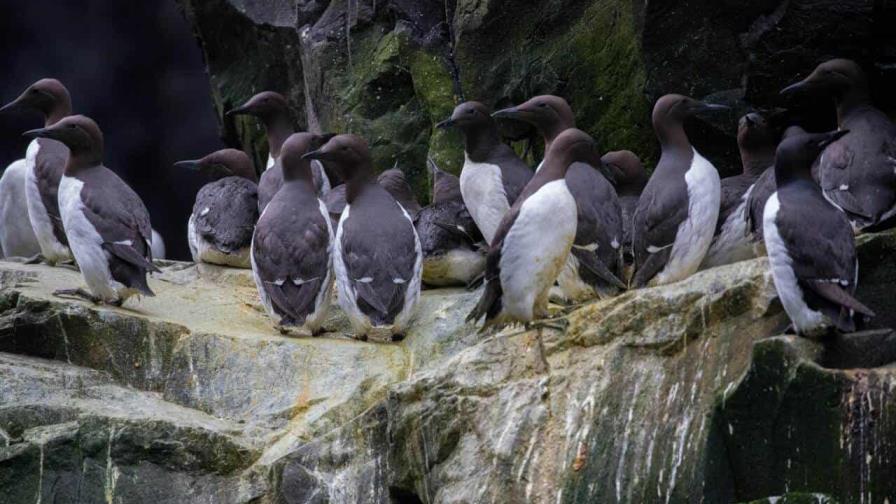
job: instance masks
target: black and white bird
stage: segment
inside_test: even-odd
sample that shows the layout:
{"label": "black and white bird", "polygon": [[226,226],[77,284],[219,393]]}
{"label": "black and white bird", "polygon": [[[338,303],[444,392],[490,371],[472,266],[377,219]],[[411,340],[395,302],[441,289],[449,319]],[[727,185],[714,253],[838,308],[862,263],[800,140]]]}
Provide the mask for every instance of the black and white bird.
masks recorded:
{"label": "black and white bird", "polygon": [[[766,203],[771,195],[776,191],[774,160],[771,166],[762,173],[750,189],[745,210],[747,219],[747,231],[752,243],[755,256],[759,257],[767,255],[764,242],[763,227],[763,214]],[[792,136],[803,135],[808,133],[798,125],[788,126],[782,135],[782,141]],[[813,179],[817,174],[818,159],[812,165]]]}
{"label": "black and white bird", "polygon": [[[242,105],[227,112],[227,116],[242,115],[251,115],[261,120],[265,128],[268,143],[269,153],[265,169],[261,176],[258,184],[259,206],[260,213],[281,187],[283,181],[282,168],[278,163],[282,146],[286,139],[295,131],[292,122],[289,105],[285,97],[278,93],[271,91],[265,91],[255,95]],[[330,191],[331,183],[326,171],[320,162],[312,162],[315,187],[319,195]]]}
{"label": "black and white bird", "polygon": [[853,297],[858,282],[858,269],[853,232],[848,218],[825,198],[821,189],[811,177],[811,164],[827,146],[847,135],[848,129],[835,132],[792,136],[783,140],[777,149],[775,168],[777,191],[767,200],[763,217],[764,234],[772,275],[778,295],[797,333],[810,337],[820,337],[831,327],[843,332],[855,331],[855,314],[873,317],[873,312]]}
{"label": "black and white bird", "polygon": [[[68,155],[68,149],[61,143],[50,138],[36,138],[28,145],[25,161],[25,178],[24,195],[27,203],[28,217],[35,236],[38,242],[43,259],[51,265],[72,260],[72,256],[60,216],[58,197],[59,186]],[[56,79],[41,79],[30,86],[14,101],[4,106],[2,110],[17,109],[29,110],[39,112],[43,115],[45,128],[51,126],[70,114],[72,110],[70,95],[65,86]]]}
{"label": "black and white bird", "polygon": [[103,134],[93,119],[80,115],[65,117],[49,127],[25,132],[27,137],[52,139],[64,144],[70,151],[59,187],[59,206],[63,224],[72,252],[90,292],[79,289],[56,291],[60,295],[77,295],[98,302],[120,305],[134,294],[154,296],[147,283],[147,272],[159,271],[152,263],[150,221],[148,211],[140,198],[122,179],[103,165]]}
{"label": "black and white bird", "polygon": [[466,319],[476,321],[485,317],[485,327],[515,322],[527,323],[535,319],[547,317],[549,293],[564,265],[575,240],[577,218],[576,201],[567,187],[566,173],[571,163],[580,162],[593,166],[600,166],[600,155],[594,142],[586,133],[576,129],[567,129],[552,142],[541,168],[527,185],[520,196],[503,219],[488,251],[484,290],[478,303]]}
{"label": "black and white bird", "polygon": [[741,118],[738,125],[737,140],[742,163],[742,174],[722,179],[719,215],[713,241],[701,265],[701,270],[749,259],[755,257],[753,243],[749,230],[750,221],[748,208],[750,195],[757,180],[767,170],[772,169],[778,138],[775,126],[762,115],[752,111]]}
{"label": "black and white bird", "polygon": [[244,152],[234,149],[222,149],[197,160],[178,161],[175,166],[198,171],[211,180],[198,191],[188,223],[188,242],[193,261],[242,268],[250,268],[250,247],[255,224],[258,219],[258,198],[255,169],[250,159]]}
{"label": "black and white bird", "polygon": [[6,167],[0,179],[0,251],[3,257],[33,257],[40,254],[40,247],[29,220],[26,193],[25,195],[27,170],[25,158],[15,161]]}
{"label": "black and white bird", "polygon": [[334,137],[319,149],[305,154],[304,159],[324,159],[346,182],[346,203],[336,231],[333,258],[339,304],[348,317],[357,337],[364,338],[368,336],[382,337],[386,332],[396,339],[404,336],[419,300],[421,287],[422,253],[419,239],[409,213],[375,179],[367,141],[355,135],[343,134]]}
{"label": "black and white bird", "polygon": [[460,186],[464,202],[486,241],[491,243],[503,217],[532,177],[533,173],[508,145],[501,142],[495,121],[491,116],[491,111],[483,104],[476,102],[465,102],[455,108],[450,118],[437,124],[439,128],[456,127],[463,133],[465,145],[465,160],[460,176]]}
{"label": "black and white bird", "polygon": [[265,209],[255,228],[251,251],[252,270],[261,301],[270,317],[282,328],[294,328],[315,335],[320,332],[330,304],[333,281],[332,262],[334,234],[325,205],[318,197],[309,160],[302,157],[319,145],[322,138],[309,133],[295,133],[283,143],[281,154],[284,180],[283,185]]}
{"label": "black and white bird", "polygon": [[617,174],[615,184],[621,210],[623,233],[622,245],[624,262],[628,267],[633,263],[632,240],[633,217],[641,194],[649,179],[648,175],[639,157],[631,151],[625,150],[607,152],[601,159],[604,165],[610,168],[612,172]]}
{"label": "black and white bird", "polygon": [[682,95],[670,94],[660,98],[654,106],[652,118],[654,129],[662,147],[660,160],[641,196],[635,213],[633,231],[633,250],[635,258],[635,273],[632,282],[635,287],[661,285],[683,280],[697,271],[711,243],[718,217],[720,202],[720,181],[717,169],[692,146],[683,128],[684,120],[696,112],[727,108],[720,105],[710,105]]}
{"label": "black and white bird", "polygon": [[[608,296],[626,288],[625,284],[619,279],[623,277],[623,257],[622,252],[623,228],[620,202],[611,181],[601,172],[610,169],[599,162],[595,167],[576,161],[566,171],[567,188],[575,199],[578,213],[576,239],[565,266],[558,278],[558,284],[564,298],[574,302],[580,302],[599,296]],[[535,127],[544,140],[546,152],[560,133],[575,126],[574,114],[566,100],[558,96],[544,95],[535,97],[517,106],[497,111],[492,117],[523,121]]]}
{"label": "black and white bird", "polygon": [[486,259],[484,247],[484,241],[466,207],[461,196],[459,178],[438,168],[433,161],[429,160],[433,181],[432,203],[420,211],[415,219],[415,225],[421,244],[423,255],[423,264],[422,277],[425,284],[432,286],[469,286],[479,279],[484,271]]}
{"label": "black and white bird", "polygon": [[806,78],[782,90],[782,94],[812,94],[833,99],[836,105],[838,129],[851,131],[853,133],[829,144],[818,161],[819,181],[826,198],[845,212],[856,231],[886,229],[896,224],[896,126],[887,115],[872,105],[867,79],[860,66],[851,60],[834,59],[821,64]]}

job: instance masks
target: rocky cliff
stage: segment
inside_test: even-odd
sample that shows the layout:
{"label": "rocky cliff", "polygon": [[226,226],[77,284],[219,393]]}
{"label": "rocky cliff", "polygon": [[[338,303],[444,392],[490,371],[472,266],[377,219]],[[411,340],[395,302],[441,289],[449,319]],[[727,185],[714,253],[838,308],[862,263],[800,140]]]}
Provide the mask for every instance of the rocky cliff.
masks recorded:
{"label": "rocky cliff", "polygon": [[[212,503],[744,502],[786,495],[787,502],[892,502],[896,492],[896,367],[896,334],[878,328],[824,345],[791,336],[776,336],[785,322],[763,258],[701,272],[687,281],[568,309],[528,331],[516,327],[484,336],[462,321],[476,294],[455,290],[426,291],[414,330],[399,344],[362,343],[346,337],[347,324],[337,311],[328,323],[329,334],[318,338],[295,338],[277,334],[259,308],[248,272],[169,262],[151,283],[158,295],[120,310],[52,297],[52,290],[81,282],[74,270],[0,262],[0,482],[5,502]],[[864,237],[860,248],[862,297],[881,315],[878,326],[892,323],[896,233]]]}
{"label": "rocky cliff", "polygon": [[[734,137],[737,117],[752,107],[782,106],[777,90],[809,72],[820,60],[835,56],[852,58],[863,64],[870,75],[876,102],[885,110],[896,111],[896,30],[896,4],[871,0],[762,0],[748,3],[726,0],[543,0],[180,0],[203,50],[210,75],[213,99],[220,114],[260,90],[273,89],[288,95],[298,125],[313,131],[357,132],[370,140],[376,167],[383,170],[397,164],[406,171],[424,202],[428,196],[425,161],[429,154],[445,168],[458,171],[463,157],[459,133],[435,130],[432,125],[448,116],[457,101],[478,100],[497,108],[550,92],[567,97],[576,112],[578,126],[592,134],[604,150],[632,149],[650,164],[658,154],[649,119],[653,101],[664,93],[677,92],[732,105],[734,111],[688,125],[693,143],[727,175],[740,170]],[[224,137],[264,157],[262,135],[254,119],[222,122]],[[800,114],[802,122],[811,128],[832,129],[833,107]],[[533,133],[514,124],[503,125],[507,138],[526,139]]]}

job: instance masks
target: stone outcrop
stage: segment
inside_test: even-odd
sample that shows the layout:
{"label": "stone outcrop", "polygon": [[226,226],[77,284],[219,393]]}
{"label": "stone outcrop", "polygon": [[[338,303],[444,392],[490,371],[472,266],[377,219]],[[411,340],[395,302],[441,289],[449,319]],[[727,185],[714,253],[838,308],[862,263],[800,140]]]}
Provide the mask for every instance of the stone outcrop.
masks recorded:
{"label": "stone outcrop", "polygon": [[[870,73],[876,101],[885,110],[896,111],[896,99],[889,91],[896,82],[896,37],[890,27],[896,15],[893,3],[868,0],[764,0],[750,3],[710,0],[632,1],[618,0],[554,0],[540,3],[527,0],[210,0],[180,0],[206,57],[214,102],[220,114],[262,89],[277,89],[288,96],[298,124],[312,131],[358,132],[370,141],[376,168],[383,170],[399,164],[424,202],[429,197],[425,157],[432,156],[442,167],[457,172],[463,162],[460,135],[434,129],[433,124],[447,117],[458,100],[478,100],[496,108],[519,102],[537,94],[553,93],[567,97],[576,112],[578,126],[592,134],[604,150],[633,149],[651,166],[658,152],[649,120],[652,103],[664,93],[678,92],[733,105],[733,112],[696,120],[687,126],[696,146],[726,175],[741,171],[734,138],[737,117],[750,108],[783,106],[777,91],[812,69],[819,60],[836,55],[860,60]],[[256,120],[224,121],[224,136],[263,157],[264,144]],[[810,129],[832,128],[833,107],[802,117]],[[506,137],[528,139],[534,132],[517,124],[503,124]]]}
{"label": "stone outcrop", "polygon": [[[462,319],[475,302],[476,293],[447,289],[424,292],[417,322],[407,338],[398,344],[365,343],[346,337],[346,319],[334,311],[321,338],[294,338],[275,332],[258,305],[248,272],[168,262],[151,284],[157,295],[120,309],[53,297],[52,290],[80,284],[79,274],[68,269],[0,262],[0,484],[7,502],[247,503],[582,502],[770,502],[881,502],[896,495],[896,411],[893,331],[878,327],[824,344],[779,333],[786,323],[763,258],[700,272],[686,281],[567,309],[527,330],[518,327],[481,335]],[[881,326],[892,317],[892,256],[896,249],[896,232],[861,238],[862,298],[882,314]]]}

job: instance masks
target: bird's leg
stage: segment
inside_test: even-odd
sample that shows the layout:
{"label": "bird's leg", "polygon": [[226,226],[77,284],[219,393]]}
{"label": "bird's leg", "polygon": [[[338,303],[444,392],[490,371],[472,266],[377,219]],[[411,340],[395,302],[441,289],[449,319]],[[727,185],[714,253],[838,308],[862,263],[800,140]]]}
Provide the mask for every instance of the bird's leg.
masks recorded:
{"label": "bird's leg", "polygon": [[485,275],[484,271],[472,279],[467,283],[466,288],[469,292],[477,289],[484,281]]}
{"label": "bird's leg", "polygon": [[404,340],[406,336],[402,333],[398,333],[400,334],[393,334],[391,338],[392,343],[393,342],[400,342]]}
{"label": "bird's leg", "polygon": [[57,264],[58,267],[69,269],[73,271],[79,272],[80,270],[77,264],[74,260],[63,262]]}
{"label": "bird's leg", "polygon": [[[81,288],[76,288],[74,289],[59,289],[53,292],[53,296],[64,297],[74,297],[88,300],[95,304],[98,304],[102,302],[101,298],[92,294]],[[119,300],[117,306],[119,306],[123,300]]]}

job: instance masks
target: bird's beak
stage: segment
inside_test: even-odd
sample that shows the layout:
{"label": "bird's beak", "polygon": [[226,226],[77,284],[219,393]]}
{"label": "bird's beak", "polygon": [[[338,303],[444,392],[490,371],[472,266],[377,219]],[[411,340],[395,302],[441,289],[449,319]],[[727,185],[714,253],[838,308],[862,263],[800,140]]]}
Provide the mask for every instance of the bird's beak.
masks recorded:
{"label": "bird's beak", "polygon": [[455,125],[455,121],[453,119],[449,118],[449,119],[444,120],[436,124],[435,127],[439,129],[447,129],[452,127]]}
{"label": "bird's beak", "polygon": [[30,130],[24,132],[23,135],[28,138],[54,138],[54,130],[50,128],[39,128]]}
{"label": "bird's beak", "polygon": [[521,112],[518,107],[511,107],[495,111],[491,116],[496,119],[517,119]]}
{"label": "bird's beak", "polygon": [[849,133],[849,130],[838,130],[827,133],[823,139],[818,143],[819,147],[823,149],[832,143],[838,140],[844,136]]}
{"label": "bird's beak", "polygon": [[317,159],[322,160],[326,159],[326,154],[323,150],[320,149],[308,152],[302,156],[302,159],[309,160]]}
{"label": "bird's beak", "polygon": [[232,117],[238,115],[246,114],[250,113],[250,109],[246,104],[241,106],[237,107],[226,112],[225,116]]}
{"label": "bird's beak", "polygon": [[21,107],[21,103],[19,98],[1,107],[0,108],[0,113],[3,113],[15,110]]}
{"label": "bird's beak", "polygon": [[192,170],[199,170],[200,160],[184,160],[180,161],[174,163],[174,166],[180,168]]}
{"label": "bird's beak", "polygon": [[703,102],[699,102],[698,107],[698,111],[704,112],[721,111],[726,111],[731,110],[729,106],[718,104],[711,104]]}
{"label": "bird's beak", "polygon": [[785,96],[797,94],[805,92],[811,85],[805,80],[795,83],[790,85],[781,90],[780,94]]}

